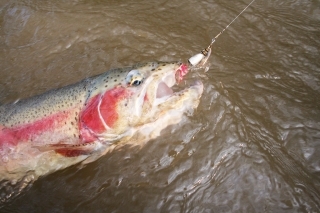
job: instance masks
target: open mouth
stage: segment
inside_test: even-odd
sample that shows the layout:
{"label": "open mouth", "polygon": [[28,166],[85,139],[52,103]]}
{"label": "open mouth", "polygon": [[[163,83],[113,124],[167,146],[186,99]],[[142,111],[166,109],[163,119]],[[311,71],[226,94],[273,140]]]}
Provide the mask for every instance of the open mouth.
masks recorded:
{"label": "open mouth", "polygon": [[156,74],[146,79],[137,100],[134,105],[136,105],[134,114],[140,116],[144,105],[150,113],[156,108],[162,104],[167,103],[173,107],[176,101],[180,100],[180,96],[184,99],[189,98],[186,96],[190,96],[190,100],[197,98],[202,94],[203,88],[201,81],[197,81],[190,84],[186,88],[186,85],[180,83],[189,70],[187,65],[181,63],[177,66],[173,63],[173,67],[169,63],[168,67],[160,67],[164,70],[160,74]]}
{"label": "open mouth", "polygon": [[173,91],[167,84],[162,81],[161,81],[158,86],[157,92],[156,95],[157,100],[158,98],[162,98],[167,96],[171,96],[174,92]]}
{"label": "open mouth", "polygon": [[156,96],[157,99],[162,99],[162,98],[171,96],[175,92],[172,90],[172,86],[173,86],[177,83],[181,82],[181,81],[186,74],[188,73],[188,69],[187,65],[183,64],[182,63],[178,69],[177,69],[175,73],[171,73],[163,78],[158,85]]}

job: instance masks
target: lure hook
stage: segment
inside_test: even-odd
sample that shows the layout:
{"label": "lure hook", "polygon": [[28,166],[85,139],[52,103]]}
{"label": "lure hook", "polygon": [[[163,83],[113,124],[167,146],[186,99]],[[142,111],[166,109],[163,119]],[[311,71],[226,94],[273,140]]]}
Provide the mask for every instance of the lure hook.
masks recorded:
{"label": "lure hook", "polygon": [[[211,53],[212,46],[215,41],[215,37],[211,42],[209,46],[201,51],[201,52],[195,55],[190,58],[189,58],[188,62],[193,66],[197,66],[197,65],[202,66],[201,65],[205,64],[208,58],[210,57]],[[199,64],[201,61],[201,64],[199,65]]]}

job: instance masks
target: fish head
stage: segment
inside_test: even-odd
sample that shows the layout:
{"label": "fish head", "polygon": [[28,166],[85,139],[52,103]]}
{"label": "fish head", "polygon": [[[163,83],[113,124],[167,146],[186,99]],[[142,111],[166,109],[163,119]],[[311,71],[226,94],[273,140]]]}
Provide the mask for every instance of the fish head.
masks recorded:
{"label": "fish head", "polygon": [[[116,141],[126,137],[130,137],[137,131],[144,131],[146,135],[156,129],[158,133],[167,126],[178,121],[184,113],[193,111],[198,105],[203,89],[202,83],[198,81],[193,85],[177,91],[173,87],[179,83],[188,72],[188,65],[178,62],[149,62],[151,63],[139,64],[129,68],[112,70],[102,76],[97,77],[86,106],[82,112],[81,117],[83,136],[85,140],[93,140],[92,137],[97,138],[102,141]],[[91,136],[85,136],[87,132]]]}

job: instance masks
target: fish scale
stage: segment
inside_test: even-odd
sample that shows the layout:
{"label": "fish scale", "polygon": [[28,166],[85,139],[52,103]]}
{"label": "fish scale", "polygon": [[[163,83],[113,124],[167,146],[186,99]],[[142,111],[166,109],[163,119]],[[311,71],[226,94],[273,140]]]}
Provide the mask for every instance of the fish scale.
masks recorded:
{"label": "fish scale", "polygon": [[5,124],[9,126],[32,122],[39,119],[57,112],[58,111],[65,111],[72,107],[76,107],[76,105],[81,105],[85,101],[86,97],[86,87],[82,84],[86,82],[82,82],[77,84],[65,87],[57,90],[53,90],[38,96],[33,97],[29,99],[23,100],[16,103],[2,106],[0,106],[0,112],[6,112],[4,113],[0,113],[0,123]]}

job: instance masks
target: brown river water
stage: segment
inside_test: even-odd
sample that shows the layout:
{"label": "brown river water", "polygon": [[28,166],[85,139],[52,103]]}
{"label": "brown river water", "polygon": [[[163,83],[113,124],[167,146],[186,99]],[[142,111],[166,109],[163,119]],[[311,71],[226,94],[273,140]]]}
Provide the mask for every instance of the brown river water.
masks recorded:
{"label": "brown river water", "polygon": [[[257,0],[214,42],[209,71],[199,70],[188,74],[188,79],[198,78],[204,83],[205,89],[198,110],[180,124],[166,128],[160,136],[141,147],[125,146],[104,156],[98,160],[81,168],[77,165],[40,178],[31,186],[17,197],[1,203],[0,212],[309,212],[320,212],[320,62],[319,58],[320,40],[320,2],[316,0]],[[32,0],[10,1],[0,0],[0,103],[6,103],[39,94],[50,89],[64,86],[103,72],[111,68],[127,66],[138,62],[186,60],[208,45],[213,37],[229,24],[250,1],[239,0],[235,1],[207,0],[203,1],[189,0],[156,1],[152,0],[130,1],[103,0],[66,1]],[[4,197],[2,188],[0,195]]]}

